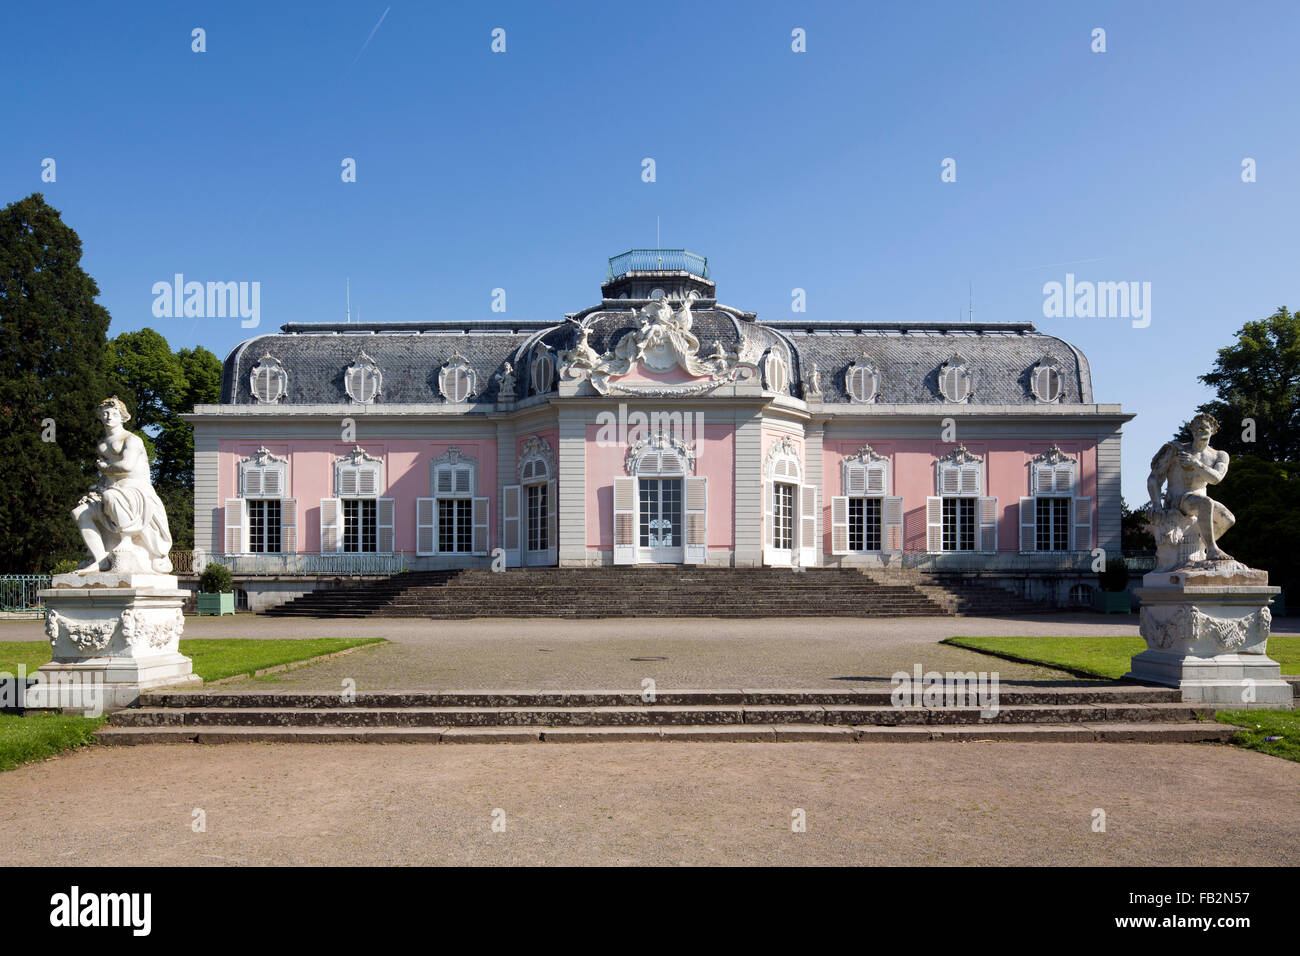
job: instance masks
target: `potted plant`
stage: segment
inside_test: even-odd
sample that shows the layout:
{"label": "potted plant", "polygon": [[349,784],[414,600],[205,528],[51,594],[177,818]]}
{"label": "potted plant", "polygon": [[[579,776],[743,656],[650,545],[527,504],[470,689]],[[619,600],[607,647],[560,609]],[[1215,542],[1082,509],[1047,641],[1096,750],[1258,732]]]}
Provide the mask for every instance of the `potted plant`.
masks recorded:
{"label": "potted plant", "polygon": [[233,577],[229,569],[223,565],[210,562],[199,577],[199,592],[197,596],[197,612],[200,616],[205,614],[222,615],[228,613],[235,614],[235,597],[233,591]]}
{"label": "potted plant", "polygon": [[1129,570],[1121,555],[1108,560],[1105,568],[1099,575],[1100,589],[1095,593],[1094,608],[1098,612],[1108,614],[1113,612],[1130,613],[1132,609],[1132,596],[1128,590]]}

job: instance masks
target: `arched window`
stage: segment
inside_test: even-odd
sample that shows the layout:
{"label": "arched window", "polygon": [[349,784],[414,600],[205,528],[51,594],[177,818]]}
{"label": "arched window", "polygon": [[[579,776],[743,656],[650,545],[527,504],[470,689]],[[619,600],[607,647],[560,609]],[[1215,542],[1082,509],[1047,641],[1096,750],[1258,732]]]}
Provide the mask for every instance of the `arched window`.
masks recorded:
{"label": "arched window", "polygon": [[477,376],[474,370],[457,350],[439,372],[438,383],[440,392],[448,402],[457,404],[465,402],[476,393]]}
{"label": "arched window", "polygon": [[371,404],[378,398],[382,385],[382,374],[376,363],[366,353],[361,352],[354,363],[345,370],[344,379],[345,391],[355,404]]}
{"label": "arched window", "polygon": [[870,403],[876,400],[880,383],[880,373],[874,366],[864,360],[859,360],[847,368],[845,374],[845,390],[852,402],[857,403]]}
{"label": "arched window", "polygon": [[287,373],[280,361],[266,353],[252,371],[250,377],[250,389],[256,401],[262,404],[275,404],[287,395]]}

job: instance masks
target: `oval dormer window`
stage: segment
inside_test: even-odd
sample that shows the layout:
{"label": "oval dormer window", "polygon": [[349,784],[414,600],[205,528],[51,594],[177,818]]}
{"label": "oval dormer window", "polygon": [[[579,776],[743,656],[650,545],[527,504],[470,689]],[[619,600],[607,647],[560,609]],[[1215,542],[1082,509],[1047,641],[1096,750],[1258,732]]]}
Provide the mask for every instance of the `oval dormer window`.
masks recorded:
{"label": "oval dormer window", "polygon": [[967,364],[960,356],[955,356],[940,368],[938,376],[938,383],[940,392],[945,401],[951,403],[964,403],[968,401],[972,392],[972,377]]}
{"label": "oval dormer window", "polygon": [[440,392],[448,402],[459,404],[467,401],[475,392],[476,374],[463,357],[457,352],[440,371],[438,379]]}
{"label": "oval dormer window", "polygon": [[767,388],[772,391],[779,392],[785,392],[788,386],[789,376],[788,367],[782,355],[777,350],[770,350],[764,364],[764,374]]}
{"label": "oval dormer window", "polygon": [[259,404],[274,404],[284,398],[287,392],[287,374],[282,364],[268,353],[264,355],[250,375],[250,388],[253,396]]}
{"label": "oval dormer window", "polygon": [[345,391],[355,404],[372,404],[378,397],[382,383],[382,373],[373,360],[363,352],[352,365],[345,370],[344,381]]}
{"label": "oval dormer window", "polygon": [[1030,381],[1031,392],[1036,400],[1040,403],[1054,403],[1060,401],[1063,390],[1063,379],[1058,365],[1055,359],[1049,356],[1045,358],[1031,370]]}
{"label": "oval dormer window", "polygon": [[541,350],[534,357],[531,367],[531,384],[534,394],[545,394],[551,391],[554,379],[555,369],[555,360],[549,349],[543,345]]}
{"label": "oval dormer window", "polygon": [[845,374],[845,380],[846,392],[853,403],[870,403],[874,401],[878,393],[880,381],[880,375],[875,367],[865,362],[859,361],[848,367]]}

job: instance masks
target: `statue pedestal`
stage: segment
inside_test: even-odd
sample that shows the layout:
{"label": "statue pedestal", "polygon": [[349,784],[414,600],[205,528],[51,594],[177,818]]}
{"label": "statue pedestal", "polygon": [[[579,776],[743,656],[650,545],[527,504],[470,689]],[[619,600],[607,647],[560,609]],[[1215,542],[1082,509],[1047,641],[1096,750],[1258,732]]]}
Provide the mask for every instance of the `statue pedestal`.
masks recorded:
{"label": "statue pedestal", "polygon": [[1281,679],[1280,666],[1264,654],[1272,617],[1267,604],[1281,589],[1266,585],[1267,574],[1234,562],[1202,562],[1200,566],[1146,574],[1136,594],[1141,603],[1139,627],[1149,649],[1133,657],[1127,678],[1179,688],[1183,701],[1233,710],[1258,708],[1289,709],[1294,705],[1291,686]]}
{"label": "statue pedestal", "polygon": [[179,588],[175,575],[100,573],[54,575],[52,588],[38,592],[46,606],[46,633],[53,647],[53,660],[35,673],[36,683],[26,689],[23,706],[34,709],[57,708],[92,716],[130,706],[145,691],[166,687],[201,685],[202,680],[192,673],[192,661],[179,652],[178,644],[183,628],[182,607],[188,593]]}

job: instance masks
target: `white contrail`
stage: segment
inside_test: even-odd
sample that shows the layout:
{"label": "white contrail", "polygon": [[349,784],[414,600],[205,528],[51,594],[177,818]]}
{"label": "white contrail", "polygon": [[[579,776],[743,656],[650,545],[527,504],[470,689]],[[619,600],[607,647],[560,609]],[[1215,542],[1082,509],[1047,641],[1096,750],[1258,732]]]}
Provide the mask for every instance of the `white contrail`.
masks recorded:
{"label": "white contrail", "polygon": [[354,66],[366,49],[377,31],[391,9],[389,5],[385,10],[371,31],[363,45],[350,66]]}

